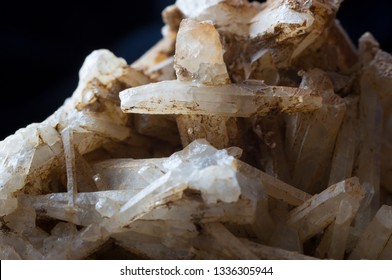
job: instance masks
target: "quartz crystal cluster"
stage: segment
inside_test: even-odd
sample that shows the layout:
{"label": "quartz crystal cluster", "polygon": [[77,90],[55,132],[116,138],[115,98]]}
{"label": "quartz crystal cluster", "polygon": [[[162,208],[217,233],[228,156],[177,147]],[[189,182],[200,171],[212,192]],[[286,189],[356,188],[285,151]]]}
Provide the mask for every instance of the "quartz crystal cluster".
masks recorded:
{"label": "quartz crystal cluster", "polygon": [[142,57],[130,65],[107,50],[97,50],[87,57],[79,73],[80,81],[73,95],[51,116],[42,123],[29,125],[0,142],[0,259],[89,259],[93,258],[196,259],[392,259],[392,89],[392,56],[380,49],[376,40],[368,32],[362,36],[356,49],[335,18],[341,0],[268,0],[262,3],[243,0],[178,0],[163,11],[163,38]]}

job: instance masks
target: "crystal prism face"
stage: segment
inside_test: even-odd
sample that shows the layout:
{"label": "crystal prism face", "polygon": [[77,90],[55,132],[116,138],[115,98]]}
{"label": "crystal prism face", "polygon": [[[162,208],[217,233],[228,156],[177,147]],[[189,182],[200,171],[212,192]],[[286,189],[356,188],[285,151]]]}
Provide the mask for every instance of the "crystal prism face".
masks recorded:
{"label": "crystal prism face", "polygon": [[189,19],[186,19],[181,22],[176,40],[176,53],[174,62],[174,66],[178,79],[183,80],[193,80],[208,84],[225,84],[229,82],[229,78],[224,60],[223,59],[223,50],[219,35],[212,22],[208,21],[204,22],[200,22]]}
{"label": "crystal prism face", "polygon": [[40,124],[31,124],[0,142],[0,259],[87,259],[120,254],[129,258],[156,259],[392,259],[392,188],[391,166],[392,148],[391,118],[392,56],[382,51],[370,32],[361,36],[358,51],[334,17],[342,1],[269,0],[262,3],[243,0],[178,0],[163,11],[163,39],[131,65],[107,50],[96,50],[87,57],[79,73],[80,79],[77,89],[54,114]]}
{"label": "crystal prism face", "polygon": [[210,115],[237,117],[249,117],[253,115],[266,115],[272,111],[293,112],[301,112],[312,111],[318,109],[322,106],[322,98],[318,95],[316,91],[286,87],[273,87],[254,82],[250,83],[233,84],[217,86],[207,86],[194,84],[190,82],[168,81],[161,82],[125,90],[120,93],[121,103],[121,107],[123,111],[129,113],[152,114],[161,114]]}

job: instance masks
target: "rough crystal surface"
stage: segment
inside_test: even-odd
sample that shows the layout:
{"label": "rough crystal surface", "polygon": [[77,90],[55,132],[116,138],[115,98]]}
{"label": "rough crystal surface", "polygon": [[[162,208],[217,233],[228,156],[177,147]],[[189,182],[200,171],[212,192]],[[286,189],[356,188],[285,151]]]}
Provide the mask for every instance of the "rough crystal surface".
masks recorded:
{"label": "rough crystal surface", "polygon": [[316,91],[286,87],[267,86],[259,82],[249,82],[241,84],[232,84],[220,86],[207,86],[194,84],[190,82],[168,81],[164,81],[159,83],[151,84],[140,87],[128,89],[120,93],[122,110],[129,113],[172,114],[198,114],[243,117],[249,117],[253,115],[266,115],[272,111],[294,112],[301,111],[312,111],[321,107],[322,100]]}
{"label": "rough crystal surface", "polygon": [[357,50],[334,17],[342,1],[268,0],[262,3],[243,0],[178,0],[163,11],[163,38],[132,65],[107,50],[95,50],[86,59],[79,73],[80,81],[73,95],[43,123],[29,125],[0,142],[0,259],[87,259],[123,255],[129,258],[158,259],[295,259],[308,260],[317,258],[342,259],[392,259],[392,164],[392,120],[391,116],[392,56],[383,51],[370,33],[362,35]]}

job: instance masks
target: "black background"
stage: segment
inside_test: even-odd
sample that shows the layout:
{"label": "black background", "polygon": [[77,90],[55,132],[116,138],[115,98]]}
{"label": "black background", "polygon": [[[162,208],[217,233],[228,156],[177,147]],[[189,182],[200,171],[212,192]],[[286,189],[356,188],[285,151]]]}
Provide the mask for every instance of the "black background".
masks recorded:
{"label": "black background", "polygon": [[[54,1],[50,4],[36,1],[14,1],[0,4],[0,104],[0,140],[32,122],[41,122],[63,103],[65,98],[69,97],[77,86],[79,69],[87,55],[97,48],[108,48],[116,55],[124,58],[130,63],[135,60],[147,50],[161,37],[160,30],[163,25],[160,14],[162,9],[175,1],[163,0],[121,1],[111,0],[104,3],[90,0],[86,1]],[[380,43],[382,48],[388,52],[392,52],[392,2],[385,0],[345,0],[337,16],[355,44],[360,36],[370,30]]]}

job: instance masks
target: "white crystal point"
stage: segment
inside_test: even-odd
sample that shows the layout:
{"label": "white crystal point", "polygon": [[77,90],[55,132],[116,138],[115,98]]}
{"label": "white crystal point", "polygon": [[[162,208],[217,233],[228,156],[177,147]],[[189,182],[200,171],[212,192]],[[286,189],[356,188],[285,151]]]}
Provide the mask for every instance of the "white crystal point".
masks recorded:
{"label": "white crystal point", "polygon": [[237,201],[241,192],[239,184],[236,178],[236,171],[231,168],[234,158],[228,154],[226,150],[217,150],[204,140],[195,140],[181,152],[175,154],[163,163],[163,166],[171,170],[178,170],[179,168],[183,168],[183,172],[188,174],[190,187],[200,191],[204,200],[208,203],[217,203],[217,201],[221,201],[229,203]]}
{"label": "white crystal point", "polygon": [[229,203],[237,201],[241,193],[240,188],[236,179],[236,172],[225,167],[215,166],[211,166],[194,175],[190,181],[190,185],[194,188],[201,191],[203,199],[209,204],[214,203],[221,201]]}
{"label": "white crystal point", "polygon": [[111,51],[104,49],[94,51],[88,56],[86,58],[79,72],[79,81],[78,86],[73,95],[74,103],[75,107],[80,108],[84,108],[84,106],[91,104],[97,101],[97,90],[92,89],[91,82],[96,81],[102,85],[110,88],[111,84],[124,75],[127,65],[126,60],[116,57]]}
{"label": "white crystal point", "polygon": [[221,202],[231,203],[237,201],[241,193],[241,189],[236,177],[236,171],[233,165],[234,157],[228,155],[226,150],[218,150],[210,145],[204,140],[194,142],[182,151],[176,153],[156,166],[161,166],[162,171],[162,175],[152,182],[123,205],[118,213],[114,214],[110,220],[105,223],[107,230],[116,232],[120,228],[127,225],[149,213],[166,203],[170,201],[173,203],[182,198],[182,193],[188,189],[194,191],[200,192],[202,199],[206,205]]}
{"label": "white crystal point", "polygon": [[95,79],[99,80],[103,85],[107,85],[116,79],[123,75],[123,68],[127,65],[126,61],[122,58],[118,58],[111,51],[104,49],[94,51],[88,56],[87,56],[82,67],[79,72],[79,84],[85,85]]}
{"label": "white crystal point", "polygon": [[227,71],[225,63],[223,60],[223,50],[218,33],[212,23],[207,21],[203,22],[198,22],[190,19],[186,19],[181,22],[180,28],[177,35],[176,48],[174,67],[179,80],[190,81],[192,80],[200,83],[209,84],[226,84],[230,81]]}
{"label": "white crystal point", "polygon": [[[162,165],[167,171],[171,170],[175,170],[177,168],[182,164],[186,163],[195,164],[202,166],[203,161],[196,161],[198,162],[189,161],[195,156],[200,156],[200,160],[203,160],[203,155],[211,155],[218,152],[218,150],[212,146],[204,139],[197,139],[184,148],[183,150],[175,153],[162,163]],[[207,162],[211,162],[211,159],[208,159]]]}

